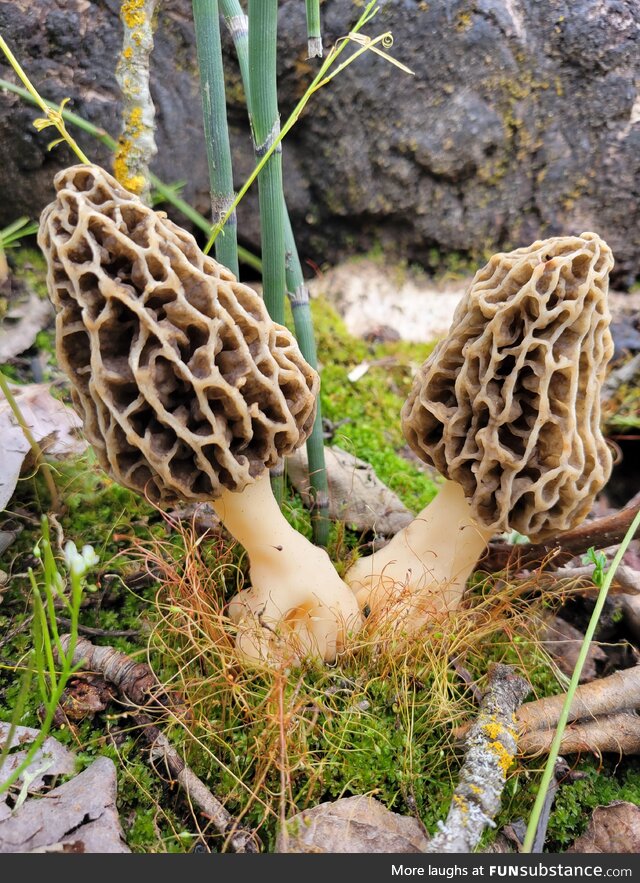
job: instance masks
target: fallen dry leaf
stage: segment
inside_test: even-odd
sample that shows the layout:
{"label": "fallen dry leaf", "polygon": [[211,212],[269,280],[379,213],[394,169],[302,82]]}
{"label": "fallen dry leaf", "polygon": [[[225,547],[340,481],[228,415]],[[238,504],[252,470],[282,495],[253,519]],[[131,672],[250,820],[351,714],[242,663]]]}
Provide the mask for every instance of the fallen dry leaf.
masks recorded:
{"label": "fallen dry leaf", "polygon": [[117,778],[115,765],[109,758],[99,757],[84,771],[69,781],[48,792],[45,797],[31,797],[8,817],[0,820],[0,853],[55,852],[110,853],[126,853],[131,852],[125,842],[116,807]]}
{"label": "fallen dry leaf", "polygon": [[53,309],[50,301],[41,299],[36,293],[29,291],[26,296],[12,302],[0,325],[0,363],[5,362],[23,352],[34,344],[38,332],[48,325],[53,316]]}
{"label": "fallen dry leaf", "polygon": [[[11,391],[32,434],[47,456],[62,457],[83,453],[87,444],[77,435],[82,423],[74,411],[52,396],[46,384],[34,384],[25,386],[11,385]],[[2,441],[2,457],[0,461],[0,511],[6,507],[13,493],[22,470],[29,463],[30,447],[4,396],[0,396],[0,437]]]}
{"label": "fallen dry leaf", "polygon": [[289,819],[286,824],[286,831],[280,831],[276,845],[276,853],[422,853],[429,841],[422,825],[418,820],[391,812],[375,799],[367,796],[354,796],[320,804]]}
{"label": "fallen dry leaf", "polygon": [[[52,737],[48,737],[15,784],[19,787],[27,780],[30,793],[40,791],[48,787],[57,777],[74,773],[76,768],[75,758],[72,752]],[[38,735],[39,731],[30,727],[17,726],[13,734],[9,747],[13,752],[8,754],[0,769],[0,783],[5,782],[9,777],[24,761],[30,745]],[[7,747],[10,728],[9,723],[0,722],[0,751]],[[0,823],[11,815],[6,793],[0,795]]]}
{"label": "fallen dry leaf", "polygon": [[[329,488],[329,519],[341,521],[362,532],[372,530],[381,536],[393,536],[413,520],[413,516],[393,491],[381,482],[370,465],[338,447],[325,447],[325,455]],[[294,486],[302,496],[306,505],[310,505],[308,471],[306,450],[303,446],[287,459],[287,473]]]}
{"label": "fallen dry leaf", "polygon": [[572,853],[599,853],[608,854],[615,853],[634,854],[640,852],[640,807],[629,802],[616,801],[605,807],[599,806],[594,809],[586,830],[573,844],[566,852]]}

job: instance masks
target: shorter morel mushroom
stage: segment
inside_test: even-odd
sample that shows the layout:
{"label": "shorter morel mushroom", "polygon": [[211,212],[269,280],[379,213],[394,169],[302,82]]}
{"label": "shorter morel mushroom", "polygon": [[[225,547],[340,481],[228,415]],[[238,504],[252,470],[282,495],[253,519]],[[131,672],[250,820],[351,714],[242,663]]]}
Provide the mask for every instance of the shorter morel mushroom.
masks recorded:
{"label": "shorter morel mushroom", "polygon": [[420,370],[402,413],[403,432],[414,452],[448,479],[436,499],[383,549],[357,562],[345,576],[363,608],[369,608],[376,619],[400,618],[409,631],[421,626],[427,619],[458,604],[468,578],[492,535],[512,528],[535,542],[550,539],[582,522],[611,472],[611,456],[600,430],[600,388],[613,351],[607,302],[608,276],[614,262],[609,247],[593,232],[576,237],[558,237],[494,257],[478,272],[456,311],[448,337],[439,343]]}
{"label": "shorter morel mushroom", "polygon": [[238,644],[245,656],[256,659],[292,652],[291,640],[298,644],[292,655],[313,653],[332,661],[361,617],[353,594],[339,578],[326,553],[302,537],[284,519],[271,493],[268,469],[305,441],[313,425],[319,382],[316,372],[307,365],[288,329],[271,322],[263,302],[253,290],[237,282],[232,273],[199,250],[192,236],[149,208],[97,166],[75,166],[55,176],[57,199],[42,212],[39,243],[48,261],[48,288],[56,310],[58,361],[71,380],[73,400],[102,467],[120,483],[162,505],[182,501],[210,501],[233,536],[244,546],[249,556],[251,588],[238,594],[230,609],[238,628]]}

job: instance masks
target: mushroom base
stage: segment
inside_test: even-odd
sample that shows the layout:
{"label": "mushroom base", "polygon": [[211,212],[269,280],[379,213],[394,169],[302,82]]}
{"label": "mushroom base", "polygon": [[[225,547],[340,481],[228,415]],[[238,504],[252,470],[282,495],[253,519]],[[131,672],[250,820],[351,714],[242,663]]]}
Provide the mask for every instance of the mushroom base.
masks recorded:
{"label": "mushroom base", "polygon": [[411,634],[442,613],[455,609],[459,604],[469,577],[493,533],[480,525],[473,518],[462,488],[455,482],[447,481],[438,495],[410,524],[396,535],[384,548],[370,556],[361,559],[346,573],[345,580],[353,592],[361,609],[369,611],[368,621],[374,626],[392,622]]}
{"label": "mushroom base", "polygon": [[246,549],[249,557],[251,588],[242,591],[230,602],[229,615],[238,626],[237,645],[246,659],[257,661],[295,661],[311,654],[331,663],[344,646],[349,632],[360,627],[362,621],[356,598],[336,572],[326,552],[312,544],[290,526],[282,514],[272,492],[268,472],[240,493],[224,492],[212,505],[231,535]]}

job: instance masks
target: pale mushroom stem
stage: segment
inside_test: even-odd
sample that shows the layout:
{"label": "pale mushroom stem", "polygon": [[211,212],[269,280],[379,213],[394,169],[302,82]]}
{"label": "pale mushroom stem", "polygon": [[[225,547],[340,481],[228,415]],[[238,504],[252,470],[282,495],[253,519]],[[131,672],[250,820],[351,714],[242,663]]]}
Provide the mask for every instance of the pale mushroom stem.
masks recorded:
{"label": "pale mushroom stem", "polygon": [[493,533],[481,526],[473,517],[461,486],[452,481],[446,481],[438,495],[410,524],[396,535],[388,545],[372,555],[358,560],[345,576],[362,609],[368,608],[374,623],[390,619],[400,619],[404,628],[414,631],[442,612],[455,609],[459,604],[469,577]]}
{"label": "pale mushroom stem", "polygon": [[294,651],[293,655],[299,658],[309,653],[331,662],[344,645],[349,631],[359,627],[361,619],[357,602],[349,587],[340,579],[325,551],[315,546],[286,521],[272,493],[269,475],[265,474],[240,492],[224,491],[212,504],[228,531],[245,549],[249,558],[251,588],[241,592],[232,600],[229,611],[231,618],[239,625],[238,646],[246,657],[265,660]]}

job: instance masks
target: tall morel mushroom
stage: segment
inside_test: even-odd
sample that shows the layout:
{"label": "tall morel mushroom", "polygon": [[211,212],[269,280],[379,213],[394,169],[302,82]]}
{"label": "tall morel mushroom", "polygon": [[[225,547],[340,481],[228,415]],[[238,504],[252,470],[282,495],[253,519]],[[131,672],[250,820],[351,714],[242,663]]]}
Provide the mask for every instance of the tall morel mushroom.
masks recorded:
{"label": "tall morel mushroom", "polygon": [[272,322],[260,297],[224,267],[201,252],[192,236],[130,194],[100,167],[84,165],[70,168],[55,176],[57,198],[42,214],[38,241],[47,259],[49,293],[56,309],[58,361],[71,380],[73,400],[102,467],[120,483],[163,505],[181,501],[211,501],[228,529],[249,554],[251,588],[240,593],[231,604],[231,614],[239,626],[238,643],[246,657],[270,658],[296,638],[298,655],[313,653],[331,661],[344,644],[347,631],[360,622],[356,599],[336,573],[326,553],[312,545],[286,522],[271,492],[268,469],[305,441],[313,425],[319,382],[316,372],[306,364],[288,330]]}
{"label": "tall morel mushroom", "polygon": [[576,237],[561,237],[536,242],[531,246],[495,256],[479,271],[457,309],[447,338],[440,342],[419,371],[402,413],[403,432],[414,452],[448,479],[436,499],[383,549],[355,563],[345,577],[362,605],[382,618],[401,615],[410,630],[441,610],[455,607],[488,540],[494,533],[513,529],[537,542],[549,539],[583,521],[611,471],[611,456],[600,430],[600,389],[613,348],[606,295],[613,258],[608,245],[592,232]]}

